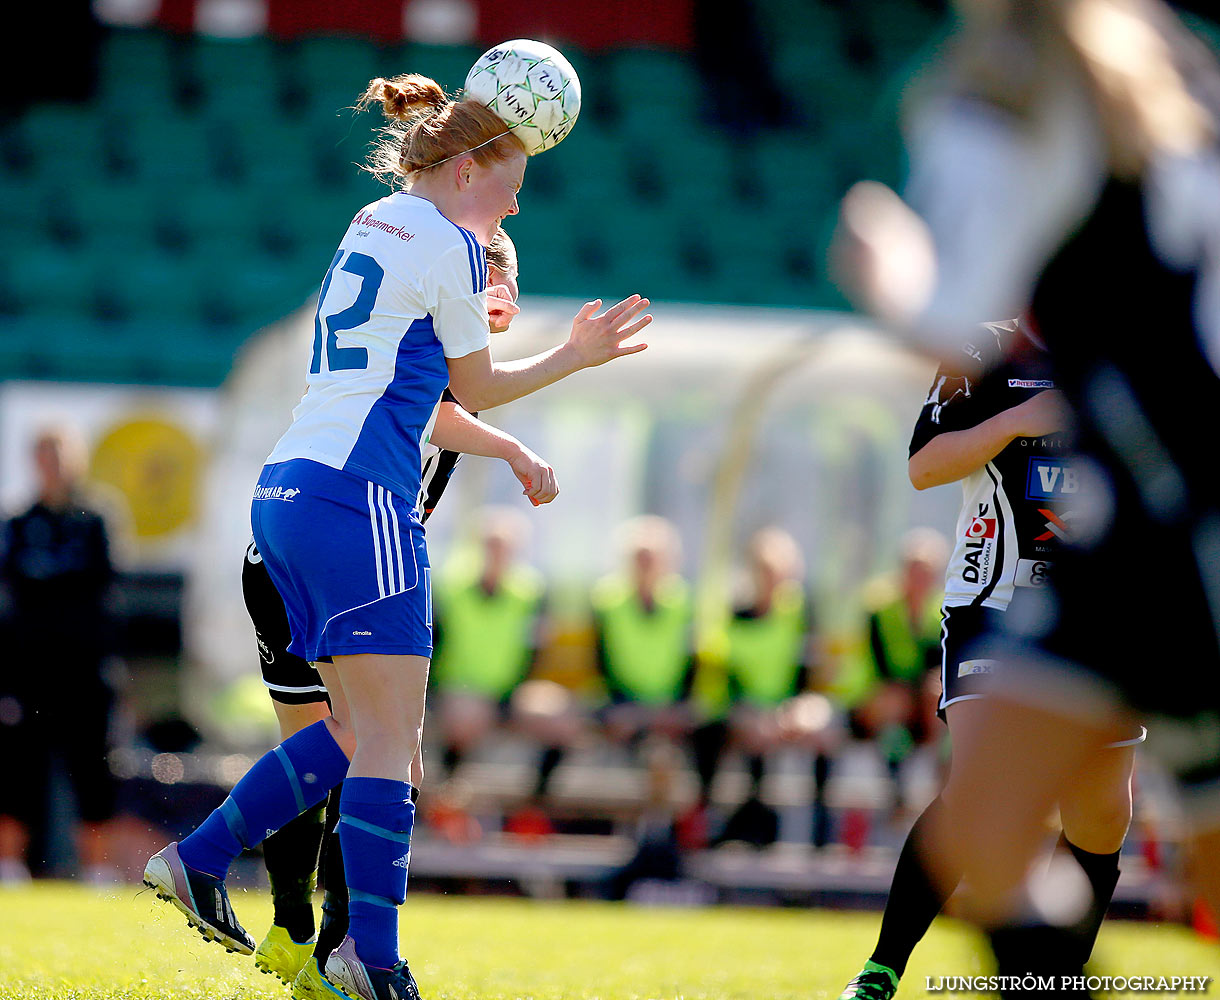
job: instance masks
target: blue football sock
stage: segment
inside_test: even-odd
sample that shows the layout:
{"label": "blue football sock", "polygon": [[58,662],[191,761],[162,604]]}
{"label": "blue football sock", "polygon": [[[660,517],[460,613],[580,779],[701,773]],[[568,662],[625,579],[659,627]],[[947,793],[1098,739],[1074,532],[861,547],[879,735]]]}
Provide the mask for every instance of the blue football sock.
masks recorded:
{"label": "blue football sock", "polygon": [[406,782],[371,777],[348,777],[343,784],[338,828],[349,892],[349,932],[361,960],[374,967],[391,968],[398,962],[398,906],[405,901],[411,837],[415,808],[412,799],[412,787]]}
{"label": "blue football sock", "polygon": [[298,732],[259,759],[236,785],[223,803],[192,833],[179,843],[179,855],[187,866],[215,877],[224,878],[232,862],[244,849],[253,847],[292,819],[323,801],[331,788],[344,779],[349,761],[322,720]]}

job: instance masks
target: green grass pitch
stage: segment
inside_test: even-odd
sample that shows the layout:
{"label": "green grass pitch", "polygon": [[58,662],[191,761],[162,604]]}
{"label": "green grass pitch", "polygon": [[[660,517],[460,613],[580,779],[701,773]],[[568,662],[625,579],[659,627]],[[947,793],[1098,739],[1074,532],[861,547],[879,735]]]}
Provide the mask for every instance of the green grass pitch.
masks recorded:
{"label": "green grass pitch", "polygon": [[[401,912],[401,942],[427,1000],[602,1000],[810,1000],[836,996],[872,948],[878,914],[796,909],[646,909],[627,905],[421,895],[413,896]],[[286,1000],[286,987],[257,971],[250,958],[228,954],[191,931],[175,908],[134,887],[104,892],[64,883],[38,883],[26,888],[0,888],[0,998],[30,1000],[239,1000]],[[1220,975],[1220,945],[1200,939],[1184,928],[1110,922],[1097,948],[1107,973],[1115,975]],[[949,995],[924,990],[924,976],[982,974],[987,969],[975,932],[951,920],[940,920],[917,951],[897,999]],[[270,922],[270,907],[265,892],[236,890],[232,899],[241,919],[257,940]]]}

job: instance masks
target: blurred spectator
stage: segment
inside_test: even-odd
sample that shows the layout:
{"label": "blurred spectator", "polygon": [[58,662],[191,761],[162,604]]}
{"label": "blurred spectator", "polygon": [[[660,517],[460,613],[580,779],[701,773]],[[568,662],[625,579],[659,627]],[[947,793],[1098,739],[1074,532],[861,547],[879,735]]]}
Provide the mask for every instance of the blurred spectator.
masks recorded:
{"label": "blurred spectator", "polygon": [[531,802],[538,805],[547,792],[550,778],[579,729],[570,694],[546,681],[525,681],[537,658],[544,624],[544,585],[538,573],[518,560],[519,545],[529,527],[517,513],[504,508],[484,511],[479,531],[479,558],[439,579],[435,589],[435,653],[431,676],[447,776],[452,776],[465,758],[500,727],[510,725],[542,746]]}
{"label": "blurred spectator", "polygon": [[[722,4],[699,0],[693,6],[693,22],[696,64],[707,85],[706,115],[717,124],[742,132],[752,133],[765,128],[787,128],[797,123],[798,116],[795,104],[778,84],[755,4],[749,3],[735,5],[732,17],[726,17]],[[725,60],[724,53],[733,52],[733,58]]]}
{"label": "blurred spectator", "polygon": [[681,883],[685,875],[683,851],[676,812],[678,775],[681,767],[681,759],[677,747],[671,742],[661,739],[647,740],[642,754],[646,770],[646,797],[644,810],[638,820],[634,831],[635,849],[627,863],[611,875],[606,884],[605,893],[611,899],[643,898],[642,885]]}
{"label": "blurred spectator", "polygon": [[692,608],[688,583],[677,574],[681,544],[671,522],[651,514],[627,522],[622,528],[625,569],[597,581],[591,594],[598,665],[608,700],[599,714],[605,734],[613,742],[636,750],[647,735],[656,734],[680,742],[690,731],[690,718],[683,702],[690,690],[692,678]]}
{"label": "blurred spectator", "polygon": [[813,838],[819,846],[829,839],[829,821],[824,796],[833,742],[830,704],[822,696],[808,692],[814,660],[810,608],[804,589],[804,559],[794,538],[778,528],[766,528],[753,535],[748,546],[749,586],[727,624],[724,703],[728,742],[746,756],[750,779],[747,797],[729,819],[718,839],[740,841],[760,846],[773,843],[779,836],[779,814],[761,799],[761,785],[769,757],[784,747],[797,746],[812,753],[815,784]]}
{"label": "blurred spectator", "polygon": [[895,807],[903,807],[900,773],[904,762],[918,745],[924,744],[936,734],[935,717],[940,651],[942,586],[950,547],[944,537],[934,529],[923,527],[910,530],[902,540],[899,568],[895,579],[880,581],[869,596],[867,624],[868,651],[877,686],[864,702],[853,709],[851,723],[855,736],[878,739],[879,748],[893,783]]}
{"label": "blurred spectator", "polygon": [[9,634],[10,666],[0,680],[0,736],[6,761],[19,762],[3,785],[0,807],[0,879],[22,879],[44,867],[58,831],[51,826],[58,812],[50,796],[55,773],[61,769],[75,793],[75,853],[80,875],[95,883],[114,878],[110,841],[118,785],[107,764],[109,732],[115,695],[104,674],[113,635],[107,596],[114,578],[110,538],[98,498],[85,489],[86,450],[82,438],[69,427],[51,427],[37,433],[32,452],[39,492],[33,505],[6,524],[0,567],[10,598]]}

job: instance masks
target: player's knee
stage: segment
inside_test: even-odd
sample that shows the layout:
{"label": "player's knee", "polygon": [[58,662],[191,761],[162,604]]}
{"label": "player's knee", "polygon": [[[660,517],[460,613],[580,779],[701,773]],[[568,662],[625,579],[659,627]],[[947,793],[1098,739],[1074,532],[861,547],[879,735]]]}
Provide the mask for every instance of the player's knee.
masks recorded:
{"label": "player's knee", "polygon": [[1061,806],[1061,815],[1065,835],[1070,842],[1083,850],[1099,854],[1112,853],[1121,848],[1132,819],[1132,803],[1130,795],[1116,790],[1112,793],[1092,796],[1076,802],[1064,802]]}
{"label": "player's knee", "polygon": [[330,734],[350,761],[356,750],[356,737],[354,729],[349,723],[344,723],[332,716],[329,716],[324,720]]}
{"label": "player's knee", "polygon": [[391,731],[369,731],[360,742],[361,758],[383,761],[411,761],[406,773],[414,773],[415,758],[419,756],[422,734],[420,730],[411,728],[404,728]]}

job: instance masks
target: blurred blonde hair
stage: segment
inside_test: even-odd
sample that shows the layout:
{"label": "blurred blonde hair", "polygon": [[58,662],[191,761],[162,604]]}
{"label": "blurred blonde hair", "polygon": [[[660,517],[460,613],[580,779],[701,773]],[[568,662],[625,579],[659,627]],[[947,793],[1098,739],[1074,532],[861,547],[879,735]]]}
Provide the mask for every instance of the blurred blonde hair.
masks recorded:
{"label": "blurred blonde hair", "polygon": [[803,579],[805,571],[805,560],[799,545],[791,534],[781,528],[770,526],[759,530],[751,537],[748,547],[748,554],[752,563],[770,568],[780,577],[790,580],[799,581]]}
{"label": "blurred blonde hair", "polygon": [[908,530],[902,537],[899,547],[900,558],[903,564],[918,563],[939,571],[944,571],[951,551],[948,541],[942,533],[930,527],[920,526]]}
{"label": "blurred blonde hair", "polygon": [[915,89],[942,89],[977,98],[1028,119],[1053,90],[1075,76],[1083,86],[1093,106],[1107,144],[1111,168],[1120,177],[1137,177],[1155,152],[1188,153],[1200,151],[1216,138],[1214,119],[1192,88],[1197,79],[1214,72],[1210,55],[1160,0],[961,0],[965,22],[943,71]]}
{"label": "blurred blonde hair", "polygon": [[482,542],[497,539],[507,543],[514,549],[519,549],[530,540],[531,526],[528,521],[519,511],[507,506],[488,506],[479,511],[476,517],[477,523],[477,538]]}
{"label": "blurred blonde hair", "polygon": [[621,524],[616,531],[617,547],[624,559],[629,559],[641,551],[650,551],[662,558],[670,569],[676,569],[680,562],[682,550],[679,534],[671,521],[657,515],[640,515]]}

